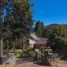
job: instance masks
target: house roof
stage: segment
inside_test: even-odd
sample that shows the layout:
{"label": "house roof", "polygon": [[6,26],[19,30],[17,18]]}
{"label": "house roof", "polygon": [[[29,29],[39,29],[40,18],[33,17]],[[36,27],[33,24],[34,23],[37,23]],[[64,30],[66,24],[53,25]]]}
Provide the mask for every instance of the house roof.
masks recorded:
{"label": "house roof", "polygon": [[32,38],[35,40],[38,40],[38,37],[34,34],[36,33],[31,33],[30,36]]}
{"label": "house roof", "polygon": [[41,38],[36,36],[35,33],[31,33],[31,35],[30,35],[34,41],[36,41],[35,45],[36,44],[46,44],[48,40],[47,38]]}

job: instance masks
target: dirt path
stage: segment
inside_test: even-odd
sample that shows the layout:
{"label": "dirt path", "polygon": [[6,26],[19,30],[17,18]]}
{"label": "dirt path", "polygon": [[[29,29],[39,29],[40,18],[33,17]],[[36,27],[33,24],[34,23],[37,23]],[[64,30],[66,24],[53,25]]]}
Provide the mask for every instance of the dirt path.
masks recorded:
{"label": "dirt path", "polygon": [[24,58],[17,58],[16,60],[17,62],[16,67],[49,67],[51,66],[46,66],[37,64],[37,62],[34,62]]}
{"label": "dirt path", "polygon": [[21,64],[17,64],[16,67],[51,67],[49,66],[44,66],[36,64],[35,64],[32,62],[28,62]]}
{"label": "dirt path", "polygon": [[17,58],[17,63],[15,67],[67,67],[67,62],[62,61],[58,61],[58,60],[55,62],[51,62],[51,64],[52,66],[41,65],[36,63],[23,58],[19,58],[21,59]]}

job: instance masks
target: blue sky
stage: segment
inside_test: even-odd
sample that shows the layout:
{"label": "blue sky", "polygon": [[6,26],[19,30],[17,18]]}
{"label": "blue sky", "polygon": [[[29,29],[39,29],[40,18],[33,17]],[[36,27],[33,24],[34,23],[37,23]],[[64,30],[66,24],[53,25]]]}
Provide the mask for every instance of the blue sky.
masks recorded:
{"label": "blue sky", "polygon": [[37,21],[40,20],[44,22],[44,25],[52,24],[56,23],[63,24],[67,24],[67,0],[30,0],[34,5],[31,9],[33,12],[32,16],[33,14],[33,19]]}

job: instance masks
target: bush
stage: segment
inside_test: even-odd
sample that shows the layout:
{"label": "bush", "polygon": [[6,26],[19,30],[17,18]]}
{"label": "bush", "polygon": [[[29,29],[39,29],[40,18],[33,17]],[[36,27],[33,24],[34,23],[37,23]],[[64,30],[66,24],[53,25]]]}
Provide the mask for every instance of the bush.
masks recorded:
{"label": "bush", "polygon": [[29,57],[33,58],[35,56],[35,52],[33,48],[28,47],[25,51],[22,52],[22,57]]}
{"label": "bush", "polygon": [[36,54],[33,48],[28,47],[25,51],[20,51],[16,49],[14,49],[14,50],[16,57],[20,57],[29,58],[33,58],[37,55],[34,54]]}
{"label": "bush", "polygon": [[16,57],[21,57],[22,53],[22,52],[16,49],[14,49],[14,54],[15,52]]}

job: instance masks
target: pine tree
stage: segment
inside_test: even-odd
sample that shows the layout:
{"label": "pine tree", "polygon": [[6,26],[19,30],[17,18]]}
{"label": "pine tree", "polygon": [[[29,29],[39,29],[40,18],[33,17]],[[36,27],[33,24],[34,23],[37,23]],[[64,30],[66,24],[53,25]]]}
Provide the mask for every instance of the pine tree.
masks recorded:
{"label": "pine tree", "polygon": [[39,21],[37,23],[36,21],[35,28],[35,32],[37,36],[42,37],[42,35],[44,28],[43,22]]}

